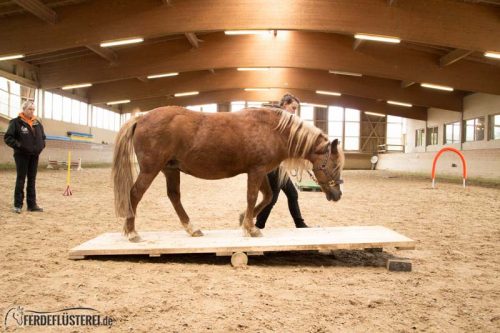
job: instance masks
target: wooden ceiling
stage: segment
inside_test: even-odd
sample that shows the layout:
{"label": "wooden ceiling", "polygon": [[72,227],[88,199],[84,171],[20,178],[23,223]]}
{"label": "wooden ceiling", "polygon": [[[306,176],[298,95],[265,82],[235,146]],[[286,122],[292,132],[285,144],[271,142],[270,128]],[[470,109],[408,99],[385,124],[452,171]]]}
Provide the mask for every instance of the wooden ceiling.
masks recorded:
{"label": "wooden ceiling", "polygon": [[[463,107],[463,97],[470,93],[479,92],[500,95],[500,60],[487,59],[482,54],[487,51],[500,52],[500,7],[497,1],[409,0],[276,0],[272,1],[174,0],[90,0],[86,1],[38,0],[0,1],[0,55],[24,54],[21,60],[0,61],[0,74],[23,84],[55,91],[66,85],[90,82],[94,86],[71,91],[98,106],[114,100],[131,99],[131,103],[116,108],[124,113],[138,107],[144,110],[168,104],[184,105],[237,100],[276,100],[286,91],[295,91],[302,101],[321,104],[338,104],[373,111],[426,120],[426,109],[432,107],[461,112]],[[353,37],[356,32],[399,37],[402,43],[358,42]],[[100,42],[142,36],[144,43],[110,48],[99,47]],[[223,30],[272,30],[264,35],[225,35]],[[448,92],[422,88],[419,83],[429,83],[453,87],[456,91]],[[148,80],[147,75],[179,71],[179,76]],[[199,95],[175,99],[173,93],[199,90]],[[411,109],[386,104],[387,99],[414,104]],[[238,72],[237,67],[267,67],[268,71]],[[316,89],[343,93],[341,97],[318,95]],[[361,73],[362,77],[331,74],[329,70]],[[244,91],[243,88],[272,88],[264,91]]]}

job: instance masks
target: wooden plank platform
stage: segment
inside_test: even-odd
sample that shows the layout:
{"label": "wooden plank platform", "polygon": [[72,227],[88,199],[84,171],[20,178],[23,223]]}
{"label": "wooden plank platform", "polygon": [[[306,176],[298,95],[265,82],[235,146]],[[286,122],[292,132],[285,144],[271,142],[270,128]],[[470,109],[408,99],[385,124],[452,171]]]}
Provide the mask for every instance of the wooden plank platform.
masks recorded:
{"label": "wooden plank platform", "polygon": [[407,249],[415,249],[415,241],[387,228],[380,226],[352,226],[346,227],[309,228],[297,229],[263,229],[264,236],[259,238],[243,237],[241,229],[233,230],[203,230],[205,237],[191,237],[184,231],[167,232],[163,231],[153,232],[138,232],[143,240],[137,243],[130,242],[120,233],[106,233],[99,236],[71,249],[69,253],[69,259],[82,259],[86,256],[121,255],[148,255],[154,257],[164,254],[209,253],[224,253],[228,255],[238,252],[249,252],[254,253],[274,251],[289,251],[312,250],[324,251],[342,249],[360,249],[392,247]]}
{"label": "wooden plank platform", "polygon": [[320,192],[322,191],[320,186],[318,184],[311,180],[306,180],[304,181],[295,183],[296,187],[301,191],[305,191]]}

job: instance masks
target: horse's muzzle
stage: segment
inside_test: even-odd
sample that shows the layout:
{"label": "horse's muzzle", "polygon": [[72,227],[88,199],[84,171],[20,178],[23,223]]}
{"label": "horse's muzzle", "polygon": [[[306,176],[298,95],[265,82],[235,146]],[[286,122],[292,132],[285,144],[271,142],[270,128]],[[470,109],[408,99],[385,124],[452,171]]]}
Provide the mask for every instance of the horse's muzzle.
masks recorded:
{"label": "horse's muzzle", "polygon": [[338,190],[334,189],[329,190],[331,191],[326,192],[326,196],[328,201],[335,201],[335,202],[340,200],[342,195],[342,192]]}

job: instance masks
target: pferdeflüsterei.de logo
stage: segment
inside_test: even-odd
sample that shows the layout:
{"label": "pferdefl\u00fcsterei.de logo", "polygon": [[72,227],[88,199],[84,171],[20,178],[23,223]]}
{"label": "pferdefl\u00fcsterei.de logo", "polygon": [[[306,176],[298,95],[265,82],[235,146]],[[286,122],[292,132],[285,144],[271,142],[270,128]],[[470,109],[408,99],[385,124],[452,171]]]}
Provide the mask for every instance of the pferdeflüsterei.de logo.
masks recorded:
{"label": "pferdefl\u00fcsterei.de logo", "polygon": [[4,327],[21,327],[38,326],[42,327],[55,326],[67,327],[78,326],[106,326],[111,327],[114,321],[112,317],[102,315],[98,310],[92,308],[80,307],[67,308],[51,312],[28,310],[20,306],[10,308],[6,311],[4,321]]}

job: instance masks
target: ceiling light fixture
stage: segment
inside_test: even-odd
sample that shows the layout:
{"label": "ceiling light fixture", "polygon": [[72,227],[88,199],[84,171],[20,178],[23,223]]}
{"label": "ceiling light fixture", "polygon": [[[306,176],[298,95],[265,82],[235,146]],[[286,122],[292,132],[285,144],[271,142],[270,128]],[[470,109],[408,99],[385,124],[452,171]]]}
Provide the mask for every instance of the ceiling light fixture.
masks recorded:
{"label": "ceiling light fixture", "polygon": [[142,38],[129,38],[127,39],[122,39],[109,41],[101,42],[100,45],[102,47],[110,47],[124,45],[130,44],[139,43],[143,42],[145,40]]}
{"label": "ceiling light fixture", "polygon": [[268,34],[272,33],[272,30],[226,30],[228,31],[224,31],[225,35],[259,35]]}
{"label": "ceiling light fixture", "polygon": [[400,102],[394,101],[388,100],[390,101],[387,101],[388,104],[407,107],[412,107],[412,104]]}
{"label": "ceiling light fixture", "polygon": [[241,67],[236,69],[239,71],[266,71],[270,69],[267,67]]}
{"label": "ceiling light fixture", "polygon": [[316,90],[317,95],[318,94],[334,96],[341,96],[341,93],[328,91]]}
{"label": "ceiling light fixture", "polygon": [[174,72],[170,73],[156,74],[147,76],[148,79],[154,79],[168,77],[176,76],[180,73]]}
{"label": "ceiling light fixture", "polygon": [[486,57],[497,59],[500,59],[500,52],[488,51],[489,52],[485,52],[484,55]]}
{"label": "ceiling light fixture", "polygon": [[174,97],[179,97],[188,96],[197,95],[200,93],[197,91],[191,91],[193,92],[188,92],[176,93],[175,92]]}
{"label": "ceiling light fixture", "polygon": [[427,83],[421,83],[421,86],[427,88],[440,90],[447,91],[452,91],[455,90],[451,87],[438,85]]}
{"label": "ceiling light fixture", "polygon": [[306,103],[302,103],[302,105],[309,106],[317,107],[321,108],[325,108],[329,107],[326,105],[311,103],[304,102]]}
{"label": "ceiling light fixture", "polygon": [[130,100],[126,99],[128,100],[120,100],[108,102],[105,104],[110,105],[125,104],[130,102]]}
{"label": "ceiling light fixture", "polygon": [[70,90],[75,89],[89,87],[93,85],[90,83],[81,83],[83,84],[78,84],[63,86],[62,89],[65,90]]}
{"label": "ceiling light fixture", "polygon": [[359,73],[347,72],[343,71],[329,70],[329,73],[333,74],[342,75],[351,76],[360,77],[363,75]]}
{"label": "ceiling light fixture", "polygon": [[0,61],[8,60],[12,60],[22,58],[25,56],[22,54],[12,54],[14,55],[10,55],[0,56]]}
{"label": "ceiling light fixture", "polygon": [[366,34],[355,34],[354,38],[362,40],[376,41],[390,43],[400,43],[401,41],[399,38],[395,37]]}
{"label": "ceiling light fixture", "polygon": [[364,111],[365,114],[370,115],[381,117],[385,117],[386,115],[384,114],[372,112],[366,111]]}

